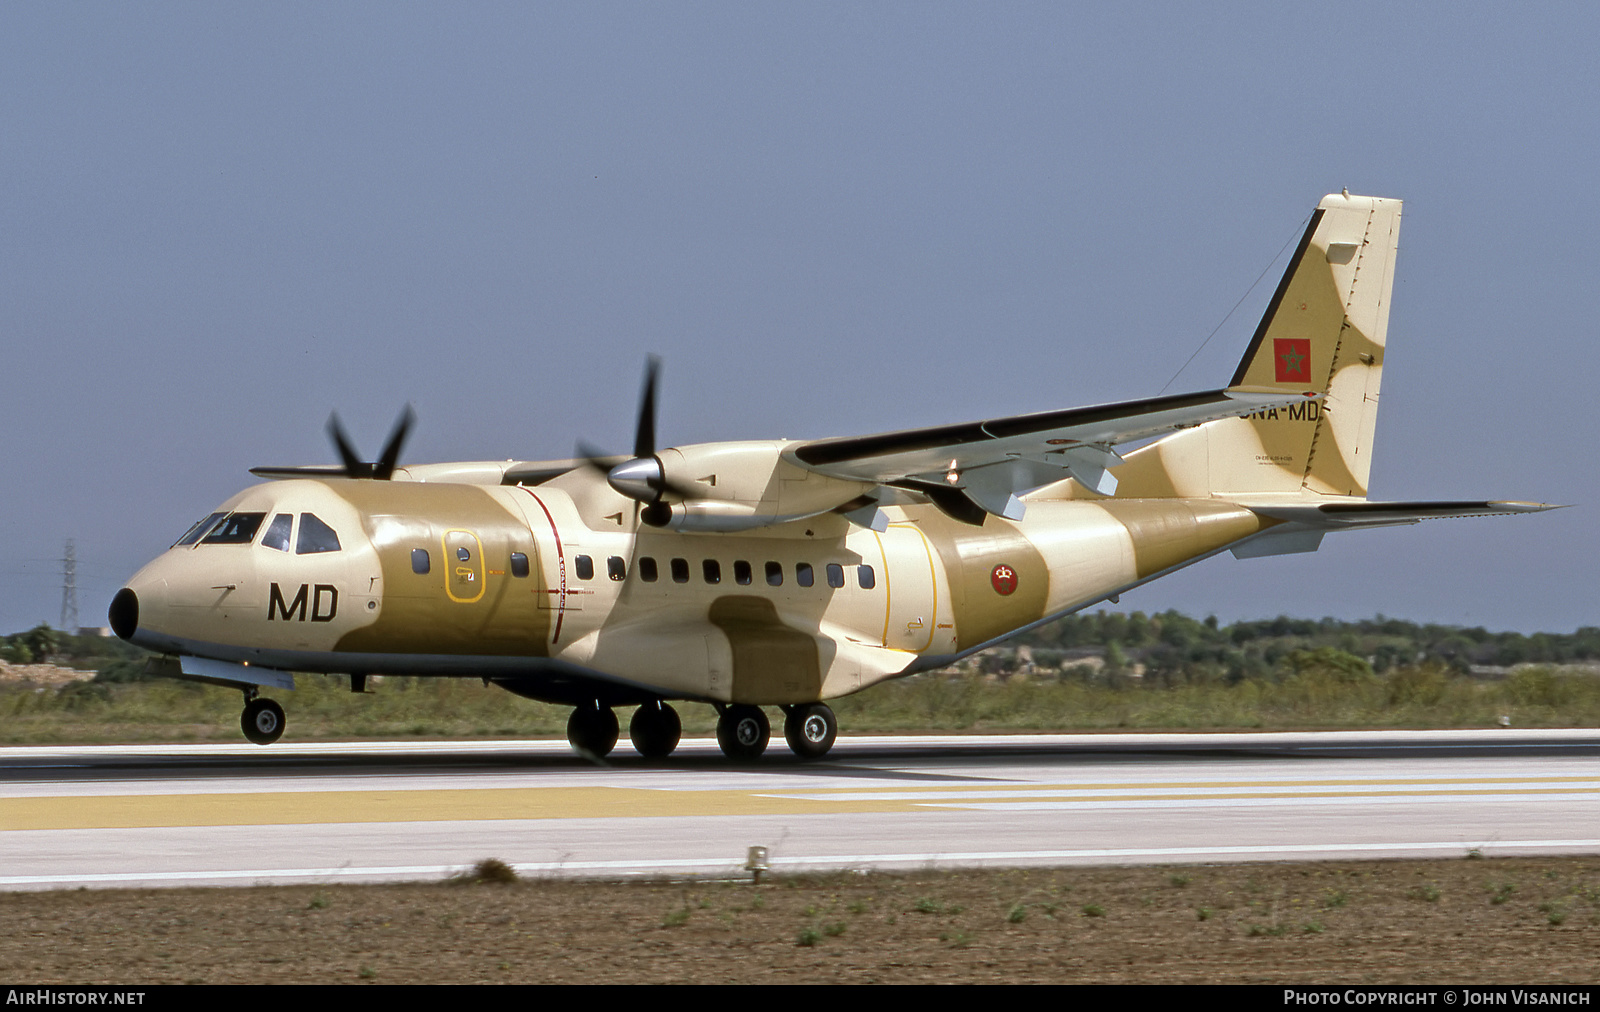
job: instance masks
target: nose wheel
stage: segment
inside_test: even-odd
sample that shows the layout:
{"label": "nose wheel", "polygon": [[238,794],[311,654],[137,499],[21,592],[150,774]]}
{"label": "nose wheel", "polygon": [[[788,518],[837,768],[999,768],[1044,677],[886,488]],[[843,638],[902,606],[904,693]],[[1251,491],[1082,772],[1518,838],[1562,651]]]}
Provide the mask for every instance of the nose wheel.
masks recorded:
{"label": "nose wheel", "polygon": [[259,745],[271,744],[281,738],[285,725],[285,716],[282,707],[274,701],[266,698],[256,698],[248,701],[244,708],[241,720],[242,731],[248,740]]}

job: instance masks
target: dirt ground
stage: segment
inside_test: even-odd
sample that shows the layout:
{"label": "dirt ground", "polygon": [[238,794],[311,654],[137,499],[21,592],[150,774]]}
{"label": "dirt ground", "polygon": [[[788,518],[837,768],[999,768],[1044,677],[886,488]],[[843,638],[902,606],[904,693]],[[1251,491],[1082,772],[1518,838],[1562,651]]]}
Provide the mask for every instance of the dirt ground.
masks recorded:
{"label": "dirt ground", "polygon": [[34,664],[20,665],[0,660],[0,683],[29,683],[35,686],[57,688],[76,681],[85,681],[93,678],[97,672],[73,669],[50,664]]}
{"label": "dirt ground", "polygon": [[1589,983],[1600,981],[1600,858],[1555,858],[859,874],[736,882],[692,881],[616,883],[551,879],[364,886],[72,891],[0,894],[0,978],[19,983],[182,983],[724,982]]}

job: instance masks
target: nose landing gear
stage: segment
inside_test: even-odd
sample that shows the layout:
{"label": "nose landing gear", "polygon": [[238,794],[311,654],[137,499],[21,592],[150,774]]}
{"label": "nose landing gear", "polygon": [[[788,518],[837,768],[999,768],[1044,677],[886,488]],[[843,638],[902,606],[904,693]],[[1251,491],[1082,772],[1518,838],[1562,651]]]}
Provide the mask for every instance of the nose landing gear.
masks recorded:
{"label": "nose landing gear", "polygon": [[259,697],[247,699],[241,718],[241,724],[244,735],[250,741],[259,745],[271,744],[281,738],[285,725],[285,716],[282,707],[273,700]]}

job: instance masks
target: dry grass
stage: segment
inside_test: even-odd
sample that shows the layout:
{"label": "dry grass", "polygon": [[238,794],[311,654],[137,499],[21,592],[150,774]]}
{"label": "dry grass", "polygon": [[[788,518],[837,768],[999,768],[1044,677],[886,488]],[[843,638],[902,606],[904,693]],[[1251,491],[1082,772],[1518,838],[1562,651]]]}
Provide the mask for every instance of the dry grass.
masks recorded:
{"label": "dry grass", "polygon": [[[1418,667],[1351,683],[1306,675],[1275,681],[1178,685],[1168,688],[1135,684],[1116,686],[1068,677],[991,683],[982,678],[933,673],[879,686],[833,702],[846,732],[972,730],[1060,731],[1108,729],[1182,730],[1495,727],[1504,715],[1513,727],[1600,726],[1600,677],[1541,668],[1524,669],[1502,682],[1480,682]],[[340,677],[301,675],[296,691],[275,693],[288,712],[287,742],[371,738],[517,738],[564,735],[569,708],[519,699],[471,679],[375,679],[371,694],[353,695]],[[239,741],[240,693],[228,689],[174,682],[114,684],[77,683],[61,688],[0,685],[0,744]],[[716,714],[708,705],[680,705],[686,735],[712,734]],[[625,728],[629,713],[618,713]]]}
{"label": "dry grass", "polygon": [[478,876],[478,883],[0,894],[0,975],[31,983],[305,982],[310,983],[580,982],[1094,982],[1593,983],[1600,971],[1600,858],[1560,858],[1031,870],[985,872],[847,875],[748,882],[613,883]]}

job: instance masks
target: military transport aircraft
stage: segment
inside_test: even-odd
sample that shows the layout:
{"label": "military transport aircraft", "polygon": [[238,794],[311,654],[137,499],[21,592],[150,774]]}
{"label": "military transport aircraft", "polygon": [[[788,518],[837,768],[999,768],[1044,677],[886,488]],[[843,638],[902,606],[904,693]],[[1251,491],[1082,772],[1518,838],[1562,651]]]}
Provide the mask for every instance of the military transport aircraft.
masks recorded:
{"label": "military transport aircraft", "polygon": [[820,757],[832,747],[838,725],[826,700],[953,661],[1226,550],[1241,558],[1316,551],[1325,533],[1447,517],[1533,512],[1553,507],[1525,502],[1372,502],[1367,494],[1402,202],[1340,193],[1320,201],[1231,381],[1224,389],[857,437],[726,442],[658,448],[655,441],[656,363],[648,365],[631,457],[609,457],[584,449],[570,461],[398,464],[412,417],[408,407],[377,462],[362,462],[334,417],[329,425],[342,465],[253,468],[270,481],[241,491],[199,522],[116,593],[108,618],[118,636],[163,654],[161,673],[242,688],[246,738],[266,745],[282,735],[285,714],[260,688],[293,688],[292,671],[348,674],[357,692],[371,675],[478,677],[518,695],[573,707],[567,737],[579,752],[603,757],[619,739],[615,707],[634,706],[628,734],[641,755],[664,758],[680,740],[677,700],[714,705],[722,751],[741,760],[761,755],[771,735],[764,706],[782,709],[786,741],[800,757]]}

